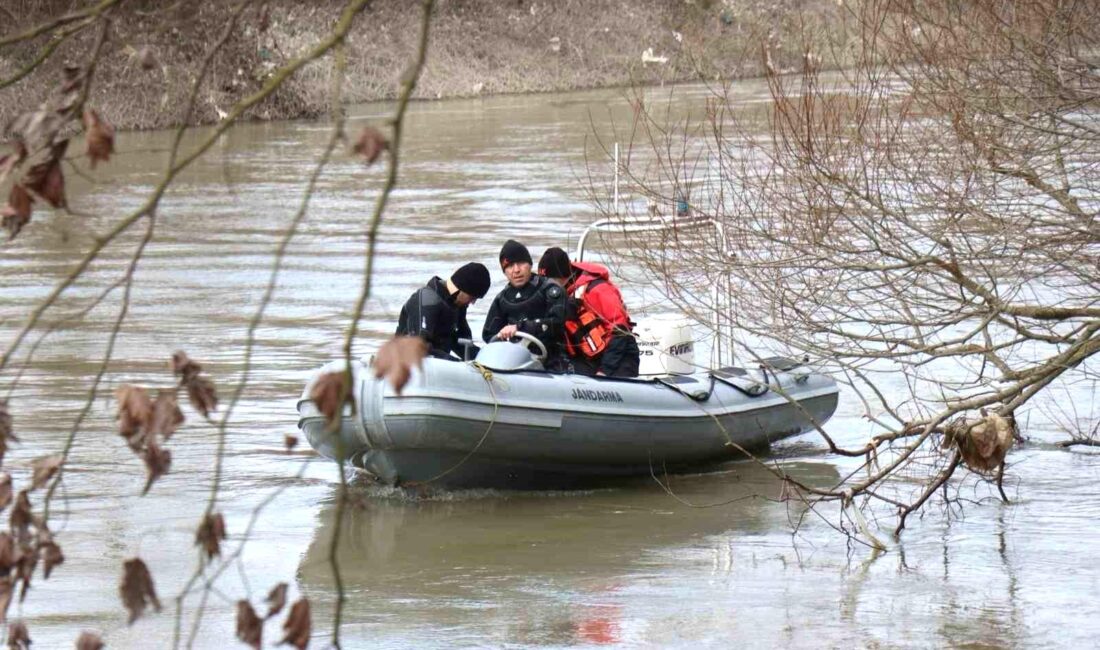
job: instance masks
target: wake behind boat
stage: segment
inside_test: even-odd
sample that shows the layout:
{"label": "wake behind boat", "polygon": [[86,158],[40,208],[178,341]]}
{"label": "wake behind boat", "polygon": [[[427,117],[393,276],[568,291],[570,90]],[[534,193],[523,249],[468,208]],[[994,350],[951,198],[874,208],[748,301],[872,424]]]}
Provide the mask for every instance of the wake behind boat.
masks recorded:
{"label": "wake behind boat", "polygon": [[808,431],[829,418],[837,406],[838,388],[833,380],[787,359],[770,359],[751,370],[731,367],[688,374],[669,374],[633,379],[613,379],[543,371],[537,356],[519,344],[493,341],[481,350],[474,362],[428,358],[399,396],[385,380],[372,377],[370,357],[352,362],[354,411],[347,407],[337,430],[329,432],[324,417],[308,396],[321,373],[344,371],[343,360],[326,364],[311,378],[298,404],[299,426],[310,443],[325,458],[343,458],[389,485],[431,485],[444,488],[488,487],[518,489],[576,488],[611,478],[683,470],[745,457],[743,450],[759,450],[776,441]]}

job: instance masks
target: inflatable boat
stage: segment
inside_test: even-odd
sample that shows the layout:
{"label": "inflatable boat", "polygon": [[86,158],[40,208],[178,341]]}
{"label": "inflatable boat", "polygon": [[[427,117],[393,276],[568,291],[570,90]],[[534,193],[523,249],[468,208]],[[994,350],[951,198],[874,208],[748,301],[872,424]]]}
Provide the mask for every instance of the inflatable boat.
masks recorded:
{"label": "inflatable boat", "polygon": [[[354,408],[347,406],[338,428],[330,431],[309,395],[317,375],[344,370],[344,360],[327,363],[310,379],[298,403],[299,427],[314,449],[327,458],[343,459],[388,485],[528,489],[571,488],[599,483],[618,477],[674,472],[740,458],[773,442],[808,431],[829,419],[837,406],[838,388],[831,378],[810,371],[803,363],[783,358],[766,359],[750,369],[735,367],[685,373],[662,373],[629,380],[550,373],[543,369],[540,351],[531,349],[523,342],[490,341],[470,362],[428,358],[398,396],[384,379],[374,379],[370,356],[352,362]],[[664,351],[673,359],[684,352],[685,342],[671,342]]]}

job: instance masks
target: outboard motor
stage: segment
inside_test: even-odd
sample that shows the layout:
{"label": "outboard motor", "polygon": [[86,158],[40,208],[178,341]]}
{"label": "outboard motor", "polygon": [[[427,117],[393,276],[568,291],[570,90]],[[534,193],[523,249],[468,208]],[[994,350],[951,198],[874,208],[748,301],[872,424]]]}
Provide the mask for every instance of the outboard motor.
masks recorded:
{"label": "outboard motor", "polygon": [[654,376],[680,374],[691,374],[697,370],[694,361],[694,334],[691,321],[683,317],[670,315],[645,318],[634,329],[641,355],[639,376]]}
{"label": "outboard motor", "polygon": [[493,341],[482,347],[475,359],[478,363],[492,370],[512,371],[519,370],[542,370],[543,366],[533,353],[529,351],[525,345],[504,341]]}

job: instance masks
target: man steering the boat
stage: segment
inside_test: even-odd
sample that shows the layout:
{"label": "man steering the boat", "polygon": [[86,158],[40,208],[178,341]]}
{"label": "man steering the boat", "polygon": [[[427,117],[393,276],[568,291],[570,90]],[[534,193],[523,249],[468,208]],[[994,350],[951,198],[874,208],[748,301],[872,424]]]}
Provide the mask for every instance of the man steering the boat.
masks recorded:
{"label": "man steering the boat", "polygon": [[510,340],[519,332],[534,336],[545,345],[547,352],[546,368],[552,371],[563,371],[567,365],[563,350],[564,324],[566,317],[566,297],[563,288],[544,277],[532,274],[532,258],[527,248],[518,241],[508,240],[501,249],[499,257],[500,264],[509,284],[495,298],[488,312],[482,334],[485,341],[495,338]]}
{"label": "man steering the boat", "polygon": [[544,252],[539,263],[539,274],[547,277],[565,289],[568,301],[568,317],[565,323],[565,346],[575,371],[580,374],[614,377],[635,377],[639,374],[640,351],[632,331],[633,326],[619,290],[610,280],[608,269],[600,264],[570,261],[567,253],[561,248],[551,247]]}
{"label": "man steering the boat", "polygon": [[480,263],[471,262],[459,268],[446,281],[434,276],[426,285],[413,293],[402,308],[395,335],[420,336],[430,345],[429,355],[446,359],[467,359],[476,354],[476,347],[467,353],[459,339],[472,340],[471,330],[467,320],[467,307],[487,294],[491,283],[488,269]]}

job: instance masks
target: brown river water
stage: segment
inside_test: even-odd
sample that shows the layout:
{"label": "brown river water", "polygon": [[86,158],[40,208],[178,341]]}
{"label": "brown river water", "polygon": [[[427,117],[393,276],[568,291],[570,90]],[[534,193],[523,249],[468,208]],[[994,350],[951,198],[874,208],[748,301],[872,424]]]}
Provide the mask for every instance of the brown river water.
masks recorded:
{"label": "brown river water", "polygon": [[[417,497],[352,479],[353,502],[339,541],[346,600],[341,638],[347,648],[528,647],[1089,647],[1100,634],[1100,555],[1091,534],[1100,530],[1100,455],[1055,448],[1055,427],[1037,413],[1027,426],[1032,442],[1012,453],[1008,479],[1011,506],[987,499],[983,488],[949,516],[934,502],[884,554],[853,544],[815,516],[791,533],[796,510],[775,500],[779,484],[755,466],[735,462],[716,472],[674,478],[675,499],[648,478],[594,491],[549,493],[457,492]],[[8,615],[24,619],[38,648],[70,647],[81,629],[98,630],[112,648],[171,647],[178,596],[197,564],[193,536],[211,487],[216,431],[193,415],[171,441],[173,469],[143,498],[144,467],[115,432],[111,390],[126,381],[164,387],[173,382],[166,360],[180,348],[205,365],[225,400],[240,374],[246,330],[268,279],[272,254],[301,197],[304,183],[329,132],[324,123],[285,122],[234,127],[163,202],[154,238],[137,270],[130,313],[119,338],[110,373],[77,437],[69,471],[52,507],[51,522],[67,558],[47,582],[38,575],[24,603],[13,602]],[[248,541],[208,594],[202,621],[194,626],[197,594],[186,601],[179,645],[207,648],[234,647],[235,602],[247,596],[259,610],[267,590],[282,580],[313,602],[314,647],[325,647],[331,637],[335,590],[328,559],[340,476],[334,464],[304,452],[284,453],[283,435],[296,433],[295,401],[310,371],[337,355],[361,283],[365,227],[383,171],[339,154],[323,176],[307,219],[294,241],[257,339],[251,381],[227,428],[225,472],[219,504],[230,530],[225,555],[237,551],[247,528]],[[572,243],[595,214],[584,193],[586,135],[629,120],[629,104],[619,91],[424,103],[410,107],[400,182],[381,233],[376,282],[356,350],[365,351],[388,335],[404,298],[426,280],[475,259],[494,269],[498,247],[508,236],[524,240],[536,256],[547,246]],[[96,184],[73,180],[69,200],[85,217],[39,214],[17,239],[0,247],[0,336],[6,346],[34,304],[71,270],[96,233],[144,199],[163,168],[170,133],[120,133],[117,158],[95,171]],[[41,347],[10,398],[20,443],[4,463],[20,486],[28,477],[30,459],[59,451],[84,402],[120,303],[117,292],[90,315],[62,325]],[[824,456],[819,440],[807,435],[774,447],[773,460],[806,483],[827,486],[851,470],[851,463]],[[165,609],[128,626],[117,588],[124,559],[142,556],[153,574]],[[140,234],[134,231],[97,261],[48,320],[80,310],[124,270]],[[828,430],[842,442],[855,443],[869,435],[857,400],[846,392]],[[672,90],[675,110],[702,112],[707,89],[688,86]],[[1077,386],[1058,397],[1095,417],[1095,386]],[[638,311],[657,310],[653,296],[627,288],[627,299]],[[737,93],[745,103],[762,99],[762,85],[747,81]],[[355,120],[383,116],[388,105],[353,110]],[[488,300],[474,306],[470,324],[479,332]],[[266,625],[266,644],[279,640],[281,617]],[[14,364],[0,385],[7,395]]]}

